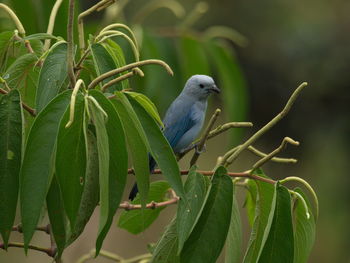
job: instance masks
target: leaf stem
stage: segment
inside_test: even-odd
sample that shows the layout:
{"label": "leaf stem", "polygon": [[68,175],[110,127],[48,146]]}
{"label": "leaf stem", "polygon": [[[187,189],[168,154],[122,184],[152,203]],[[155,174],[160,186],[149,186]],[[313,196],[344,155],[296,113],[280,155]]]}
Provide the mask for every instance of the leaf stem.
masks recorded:
{"label": "leaf stem", "polygon": [[13,22],[14,22],[19,33],[23,36],[25,36],[26,33],[24,28],[21,22],[13,10],[6,5],[2,3],[0,3],[0,9],[1,9],[5,10],[10,17]]}
{"label": "leaf stem", "polygon": [[280,181],[281,184],[284,184],[285,182],[294,181],[298,182],[302,184],[308,189],[312,196],[314,200],[316,209],[316,218],[318,218],[319,210],[319,202],[316,193],[309,183],[303,179],[299,177],[293,176],[289,176],[291,177],[287,177],[281,180]]}
{"label": "leaf stem", "polygon": [[108,31],[114,28],[122,28],[124,29],[130,34],[133,41],[136,46],[137,50],[139,50],[139,49],[136,37],[131,28],[124,24],[120,23],[115,23],[107,26],[100,31],[100,33],[102,33],[106,31]]}
{"label": "leaf stem", "polygon": [[102,0],[96,4],[78,15],[78,31],[79,45],[81,53],[83,53],[83,50],[85,50],[84,31],[84,29],[83,18],[87,16],[96,11],[100,11],[105,8],[107,8],[107,7],[115,2],[115,0]]}
{"label": "leaf stem", "polygon": [[146,65],[153,64],[157,64],[163,66],[170,75],[173,75],[173,72],[169,65],[164,62],[165,61],[154,59],[150,59],[148,60],[144,60],[137,62],[131,63],[122,67],[109,71],[99,76],[92,81],[88,87],[88,89],[91,89],[95,87],[102,81],[112,76],[131,69]]}
{"label": "leaf stem", "polygon": [[[58,11],[63,1],[64,0],[56,0],[56,1],[51,11],[51,12],[50,16],[47,30],[47,34],[52,34],[53,32],[55,22],[57,14]],[[46,39],[45,42],[44,47],[44,51],[48,50],[50,46],[51,40],[52,39]]]}
{"label": "leaf stem", "polygon": [[[101,88],[102,92],[105,92],[106,89],[111,86],[115,84],[116,83],[120,82],[129,78],[133,76],[134,74],[134,72],[132,71],[130,72],[129,72],[118,77],[108,82]],[[111,97],[113,97],[112,95]]]}
{"label": "leaf stem", "polygon": [[67,60],[68,74],[70,81],[70,87],[74,87],[76,83],[76,79],[74,73],[74,47],[73,30],[74,14],[75,0],[69,0],[68,18],[67,29]]}
{"label": "leaf stem", "polygon": [[302,195],[297,192],[290,190],[289,191],[289,192],[297,197],[297,199],[299,199],[302,203],[306,212],[306,215],[307,219],[310,219],[310,216],[309,209],[305,200]]}
{"label": "leaf stem", "polygon": [[65,126],[65,128],[69,128],[73,122],[74,120],[75,103],[77,94],[81,85],[85,85],[82,79],[79,79],[76,83],[71,96],[70,105],[70,115],[69,120]]}

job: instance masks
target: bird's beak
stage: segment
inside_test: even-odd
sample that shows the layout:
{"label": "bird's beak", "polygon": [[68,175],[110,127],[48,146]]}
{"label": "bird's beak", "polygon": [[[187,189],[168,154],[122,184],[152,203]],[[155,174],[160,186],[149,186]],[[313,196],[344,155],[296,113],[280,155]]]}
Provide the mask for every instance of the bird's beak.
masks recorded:
{"label": "bird's beak", "polygon": [[210,89],[211,92],[214,92],[218,94],[222,91],[215,85],[213,85]]}

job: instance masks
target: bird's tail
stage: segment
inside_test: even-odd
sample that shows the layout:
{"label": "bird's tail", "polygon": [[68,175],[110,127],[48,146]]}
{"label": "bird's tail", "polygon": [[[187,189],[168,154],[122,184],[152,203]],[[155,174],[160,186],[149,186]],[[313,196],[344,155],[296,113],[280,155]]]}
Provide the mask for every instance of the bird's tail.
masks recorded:
{"label": "bird's tail", "polygon": [[[138,192],[138,188],[136,183],[135,183],[132,189],[129,194],[129,200],[131,200],[132,201],[136,196]],[[149,164],[150,172],[151,174],[154,170],[156,165],[156,163],[154,159],[150,154],[149,157]]]}
{"label": "bird's tail", "polygon": [[138,187],[136,183],[135,183],[132,189],[129,194],[129,200],[130,200],[132,201],[136,196],[138,192]]}

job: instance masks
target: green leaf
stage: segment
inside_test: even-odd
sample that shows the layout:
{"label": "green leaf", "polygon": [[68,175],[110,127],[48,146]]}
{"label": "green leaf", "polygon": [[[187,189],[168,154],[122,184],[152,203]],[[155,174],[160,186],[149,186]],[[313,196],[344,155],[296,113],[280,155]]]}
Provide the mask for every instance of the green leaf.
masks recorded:
{"label": "green leaf", "polygon": [[38,33],[34,34],[24,37],[23,40],[38,40],[53,39],[57,40],[58,39],[57,37],[52,35],[53,34],[43,33]]}
{"label": "green leaf", "polygon": [[[7,60],[7,53],[9,46],[12,41],[14,34],[14,33],[15,32],[11,31],[0,32],[0,71],[3,72],[5,68]],[[6,75],[2,76],[3,77]]]}
{"label": "green leaf", "polygon": [[275,208],[273,220],[269,234],[258,262],[265,263],[280,263],[278,262],[292,263],[294,255],[294,244],[293,229],[291,209],[291,197],[287,188],[278,183],[275,185],[276,197],[276,208]]}
{"label": "green leaf", "polygon": [[244,206],[246,209],[248,220],[250,226],[253,227],[255,216],[256,205],[257,197],[257,187],[256,183],[252,180],[249,180],[247,184],[246,200],[245,201]]}
{"label": "green leaf", "polygon": [[61,121],[58,134],[55,167],[56,176],[59,184],[62,195],[66,213],[71,225],[74,225],[76,219],[80,204],[85,181],[86,159],[86,151],[84,133],[83,131],[85,123],[84,119],[85,109],[84,98],[82,94],[77,93],[74,111],[74,120],[70,127],[66,127],[70,117],[70,107],[68,107]]}
{"label": "green leaf", "polygon": [[164,125],[160,117],[157,109],[153,102],[146,96],[140,93],[134,92],[123,92],[129,95],[134,99],[146,110],[149,115],[153,117],[156,122],[157,122],[159,126],[164,127]]}
{"label": "green leaf", "polygon": [[[207,44],[207,50],[210,55],[213,67],[216,71],[218,78],[218,85],[222,91],[221,97],[223,98],[225,108],[226,108],[230,119],[236,121],[242,121],[246,120],[248,108],[248,97],[246,83],[242,72],[236,58],[233,55],[228,49],[223,47],[215,43],[211,42]],[[231,133],[232,133],[234,139],[238,140],[243,133],[243,129],[232,129]]]}
{"label": "green leaf", "polygon": [[[257,188],[257,196],[254,222],[253,226],[248,244],[248,248],[245,255],[243,262],[248,263],[258,262],[261,252],[264,246],[271,227],[272,222],[275,209],[276,199],[276,193],[274,185],[269,184],[261,181],[253,180]],[[263,177],[267,177],[261,170],[257,170],[255,174]]]}
{"label": "green leaf", "polygon": [[[315,240],[315,233],[316,229],[315,220],[310,202],[305,194],[299,187],[293,190],[298,193],[303,197],[306,202],[308,207],[308,211],[307,212],[302,202],[298,198],[294,205],[293,212],[294,218],[294,263],[305,263],[307,262]],[[306,212],[310,213],[310,218],[307,218]]]}
{"label": "green leaf", "polygon": [[[110,39],[106,39],[102,45],[112,57],[116,66],[116,68],[122,67],[122,66],[126,65],[124,54],[123,50],[117,43]],[[120,88],[118,89],[129,89],[129,81],[127,80],[125,80],[121,82],[116,85]],[[113,92],[116,90],[111,89],[111,87],[109,87],[108,90],[108,92]],[[119,76],[127,73],[126,71],[125,73],[121,73]]]}
{"label": "green leaf", "polygon": [[209,63],[207,55],[203,47],[203,43],[192,37],[185,36],[180,39],[179,48],[179,55],[181,58],[181,64],[183,72],[183,76],[187,79],[191,76],[197,74],[202,74],[209,75],[210,71]]}
{"label": "green leaf", "polygon": [[[142,232],[150,226],[154,222],[161,212],[165,207],[158,207],[160,208],[151,209],[139,210],[141,209],[127,211],[123,211],[119,219],[118,226],[124,229],[133,234],[138,234]],[[161,202],[166,200],[166,194],[170,187],[168,183],[164,181],[157,181],[151,183],[150,187],[149,194],[147,201],[149,203],[153,201],[157,202]],[[140,197],[138,194],[135,199],[130,204],[140,204]]]}
{"label": "green leaf", "polygon": [[181,198],[179,201],[177,213],[177,224],[178,240],[179,244],[178,251],[179,253],[181,251],[185,242],[191,233],[197,222],[201,214],[203,208],[203,204],[205,199],[207,190],[204,176],[196,172],[196,167],[194,166],[190,169],[185,185],[185,189],[187,200],[185,203]]}
{"label": "green leaf", "polygon": [[132,161],[134,168],[140,196],[141,204],[143,207],[146,203],[149,189],[149,179],[148,148],[149,148],[147,139],[141,124],[134,111],[130,103],[124,94],[120,92],[116,92],[115,97],[111,100],[118,113],[123,126],[124,131],[126,136],[127,142],[129,148]]}
{"label": "green leaf", "polygon": [[48,214],[51,228],[57,248],[57,256],[60,257],[65,247],[66,243],[66,230],[67,220],[63,204],[63,202],[59,186],[57,181],[56,176],[53,176],[49,190],[46,199]]}
{"label": "green leaf", "polygon": [[[117,68],[117,66],[111,55],[102,44],[96,43],[90,46],[91,51],[97,75],[101,75],[116,68]],[[121,84],[119,83],[113,85],[107,90],[110,94],[111,93],[117,90],[121,90],[122,88]],[[102,86],[117,77],[119,75],[116,75],[108,78],[102,81]]]}
{"label": "green leaf", "polygon": [[159,127],[154,120],[140,104],[131,97],[129,96],[130,101],[142,125],[141,129],[143,128],[148,140],[149,144],[150,151],[152,156],[155,160],[162,172],[164,176],[167,180],[178,196],[183,199],[184,202],[187,202],[184,189],[182,182],[178,165],[174,154],[171,147],[161,131]]}
{"label": "green leaf", "polygon": [[1,133],[0,140],[0,231],[6,248],[16,214],[16,209],[18,196],[19,180],[19,171],[21,163],[22,151],[23,129],[23,114],[21,106],[21,99],[18,90],[11,90],[8,94],[1,97],[0,100],[0,129]]}
{"label": "green leaf", "polygon": [[171,222],[166,228],[165,231],[162,236],[157,243],[152,256],[151,263],[180,263],[180,258],[177,254],[178,246],[178,240],[177,229],[176,218],[174,218]]}
{"label": "green leaf", "polygon": [[98,105],[89,100],[89,109],[91,116],[91,118],[96,130],[97,144],[98,153],[99,171],[100,198],[100,212],[99,229],[99,233],[103,229],[107,221],[109,216],[110,206],[109,201],[110,203],[109,172],[110,163],[109,140],[108,135],[106,127],[107,118],[101,110]]}
{"label": "green leaf", "polygon": [[85,133],[86,139],[85,137],[87,153],[86,162],[85,182],[80,204],[78,213],[75,221],[75,225],[71,225],[71,226],[67,235],[68,237],[67,246],[80,236],[99,202],[99,171],[98,158],[97,141],[95,136],[93,132],[88,128]]}
{"label": "green leaf", "polygon": [[[194,262],[216,262],[217,259],[224,245],[229,228],[232,208],[233,188],[233,184],[231,179],[227,174],[225,167],[219,167],[215,172],[205,205],[196,225],[186,242],[181,253],[181,263]],[[210,240],[214,240],[216,242],[207,242]]]}
{"label": "green leaf", "polygon": [[[242,241],[242,226],[239,209],[238,204],[236,198],[236,193],[234,193],[232,207],[231,221],[228,234],[226,241],[225,262],[226,263],[237,263],[241,262],[242,246],[243,246]],[[234,192],[235,192],[235,186],[234,188]]]}
{"label": "green leaf", "polygon": [[122,198],[126,183],[128,164],[128,157],[125,139],[125,136],[121,122],[117,113],[112,103],[100,92],[92,89],[89,93],[93,96],[108,115],[106,126],[109,143],[109,156],[110,160],[109,165],[109,210],[107,219],[103,222],[101,222],[98,237],[96,243],[96,253],[97,255],[102,245],[102,243],[109,230]]}
{"label": "green leaf", "polygon": [[22,84],[24,84],[27,78],[33,69],[34,64],[36,63],[37,59],[36,55],[32,54],[33,53],[29,53],[22,56],[21,56],[16,59],[7,70],[4,75],[7,77],[6,81],[8,85],[11,89],[16,88],[22,88]]}
{"label": "green leaf", "polygon": [[53,169],[53,163],[55,151],[55,145],[61,119],[70,101],[71,91],[66,91],[58,96],[50,102],[36,118],[28,136],[20,174],[20,183],[21,216],[23,228],[24,242],[26,249],[31,239],[38,221],[48,188]]}
{"label": "green leaf", "polygon": [[56,96],[63,85],[67,76],[67,43],[60,43],[50,50],[43,64],[42,68],[40,72],[37,91],[36,96],[36,109],[38,113]]}

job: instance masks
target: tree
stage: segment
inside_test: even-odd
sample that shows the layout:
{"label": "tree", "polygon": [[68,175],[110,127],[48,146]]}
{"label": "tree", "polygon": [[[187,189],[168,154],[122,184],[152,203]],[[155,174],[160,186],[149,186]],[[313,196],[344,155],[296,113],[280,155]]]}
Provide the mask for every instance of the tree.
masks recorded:
{"label": "tree", "polygon": [[[277,154],[288,144],[300,145],[294,140],[286,136],[278,147],[267,155],[251,146],[287,114],[306,83],[302,83],[293,93],[280,113],[248,139],[218,158],[213,171],[200,171],[196,165],[206,141],[232,128],[251,127],[250,122],[230,122],[213,128],[221,110],[216,109],[200,139],[180,156],[175,156],[161,131],[162,122],[156,107],[146,95],[131,90],[130,77],[144,77],[143,66],[154,64],[163,67],[168,74],[173,75],[171,67],[162,60],[154,59],[140,60],[139,44],[133,30],[125,24],[117,23],[106,26],[96,36],[90,35],[86,41],[84,31],[84,20],[88,15],[106,8],[115,1],[103,0],[80,14],[77,19],[78,47],[76,54],[73,35],[74,19],[74,0],[70,0],[68,8],[67,41],[52,34],[56,14],[61,2],[57,1],[50,16],[48,32],[28,35],[16,14],[5,3],[0,5],[9,15],[18,30],[0,33],[1,70],[0,124],[2,135],[0,139],[0,231],[2,238],[1,248],[21,247],[45,252],[59,263],[65,248],[75,241],[83,231],[95,208],[100,206],[100,218],[94,255],[111,255],[101,249],[104,239],[110,228],[117,209],[125,209],[119,219],[119,226],[136,235],[150,226],[165,207],[171,204],[177,204],[177,213],[150,254],[137,257],[134,261],[146,260],[152,262],[215,262],[226,242],[226,262],[239,262],[242,254],[242,234],[240,218],[234,187],[241,186],[247,190],[246,209],[252,229],[249,244],[244,256],[243,262],[306,262],[314,241],[315,223],[318,213],[318,202],[315,192],[307,182],[298,177],[289,177],[276,181],[265,175],[261,168],[268,161],[295,163],[295,159],[277,158]],[[221,73],[221,82],[227,84],[242,83],[236,67],[232,76],[227,69],[235,67],[234,59],[223,46],[207,40],[208,50]],[[228,168],[244,150],[249,150],[261,158],[246,172],[229,172]],[[139,194],[133,202],[121,202],[128,174],[134,174],[139,188]],[[30,244],[34,231],[45,231],[50,235],[52,243],[48,249]],[[153,172],[163,174],[166,180],[149,183],[148,153],[154,157],[160,169]],[[180,170],[176,161],[195,148],[190,170]],[[202,55],[193,55],[193,50],[198,51],[200,44],[191,38],[183,37],[182,42],[196,61]],[[9,242],[11,231],[23,232],[23,243]],[[134,61],[127,64],[125,43],[120,45],[118,39],[124,39],[131,49]],[[51,223],[47,226],[38,226],[44,206]],[[301,188],[289,189],[283,185],[290,181],[299,182],[306,188],[308,195]],[[18,201],[20,207],[21,224],[13,226]],[[184,186],[180,174],[188,175]],[[91,255],[84,255],[79,262],[87,260]],[[185,74],[191,74],[193,69],[189,66]],[[128,159],[132,160],[132,167],[128,167]],[[230,95],[230,88],[226,86],[226,92]],[[230,100],[225,99],[226,105],[230,105]],[[220,32],[221,28],[216,28],[215,32]]]}

